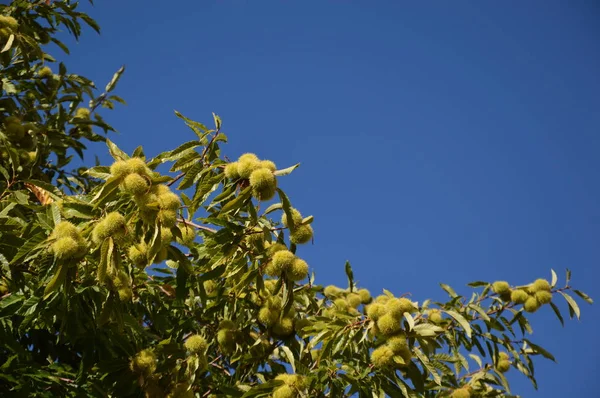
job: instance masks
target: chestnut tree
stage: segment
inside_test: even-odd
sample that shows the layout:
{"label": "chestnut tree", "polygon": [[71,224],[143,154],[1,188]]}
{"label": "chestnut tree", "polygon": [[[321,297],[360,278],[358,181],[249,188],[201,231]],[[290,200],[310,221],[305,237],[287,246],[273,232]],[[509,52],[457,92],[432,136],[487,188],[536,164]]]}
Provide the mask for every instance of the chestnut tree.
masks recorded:
{"label": "chestnut tree", "polygon": [[[569,270],[561,284],[555,272],[521,287],[505,281],[468,283],[471,290],[462,294],[442,283],[449,298],[443,303],[404,295],[399,285],[375,294],[356,284],[350,263],[345,264],[348,286],[319,286],[303,256],[303,246],[313,241],[311,209],[298,209],[278,184],[279,179],[289,177],[298,165],[279,165],[249,152],[227,162],[220,150],[227,140],[220,118],[215,114],[210,127],[176,113],[191,133],[189,141],[149,159],[141,146],[128,155],[108,138],[113,130],[99,114],[124,101],[113,92],[124,69],[119,69],[103,90],[69,69],[51,50],[69,52],[58,33],[66,31],[78,39],[83,23],[98,31],[96,21],[78,10],[77,1],[16,1],[0,6],[0,391],[1,396],[178,397],[449,397],[458,398],[511,396],[508,377],[526,377],[535,385],[534,360],[554,357],[532,340],[528,313],[552,310],[563,324],[563,313],[579,318],[581,312],[574,297],[591,303],[589,296],[571,287]],[[73,155],[84,159],[87,141],[105,142],[113,163],[73,167]]]}

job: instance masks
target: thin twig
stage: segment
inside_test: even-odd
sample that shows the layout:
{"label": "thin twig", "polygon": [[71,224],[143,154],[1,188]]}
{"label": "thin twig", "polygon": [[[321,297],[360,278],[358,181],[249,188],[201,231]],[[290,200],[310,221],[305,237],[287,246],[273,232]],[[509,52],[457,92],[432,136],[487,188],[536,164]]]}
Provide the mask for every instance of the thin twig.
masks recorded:
{"label": "thin twig", "polygon": [[186,225],[190,225],[196,228],[204,230],[212,233],[216,233],[218,231],[216,230],[205,226],[199,225],[187,220],[182,220],[184,221],[180,221],[180,223]]}

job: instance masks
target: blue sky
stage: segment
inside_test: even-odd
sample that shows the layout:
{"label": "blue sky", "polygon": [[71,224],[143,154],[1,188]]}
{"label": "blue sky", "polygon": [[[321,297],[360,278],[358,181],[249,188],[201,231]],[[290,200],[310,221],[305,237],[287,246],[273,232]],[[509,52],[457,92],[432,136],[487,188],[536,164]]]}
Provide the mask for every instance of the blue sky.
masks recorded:
{"label": "blue sky", "polygon": [[[279,182],[303,214],[315,216],[315,244],[299,251],[317,273],[317,283],[346,284],[343,263],[349,259],[361,284],[375,293],[387,288],[398,294],[410,292],[414,300],[446,298],[438,283],[445,282],[468,296],[470,281],[506,279],[515,284],[525,284],[540,276],[548,278],[553,267],[564,284],[564,268],[572,268],[575,286],[598,299],[600,218],[598,174],[600,167],[600,46],[600,8],[595,1],[414,2],[392,1],[203,0],[171,3],[98,1],[92,13],[104,29],[102,35],[88,34],[73,48],[67,64],[72,71],[90,77],[102,87],[122,63],[128,68],[117,90],[129,104],[105,116],[121,133],[113,141],[129,152],[142,143],[151,156],[194,138],[173,114],[174,108],[191,118],[210,124],[213,110],[222,117],[230,142],[223,150],[232,159],[249,150],[284,167],[301,161],[302,167]],[[538,393],[513,369],[509,375],[514,392],[526,397],[593,396],[600,352],[597,331],[600,326],[599,307],[582,304],[582,322],[570,321],[563,330],[548,307],[533,315],[534,340],[555,354],[559,365],[540,359],[535,366],[540,385]]]}

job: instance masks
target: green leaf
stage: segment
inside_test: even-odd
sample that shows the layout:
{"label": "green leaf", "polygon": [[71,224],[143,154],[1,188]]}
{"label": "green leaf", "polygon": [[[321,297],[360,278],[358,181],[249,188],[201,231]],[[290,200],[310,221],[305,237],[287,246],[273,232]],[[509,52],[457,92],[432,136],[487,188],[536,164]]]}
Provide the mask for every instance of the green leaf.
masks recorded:
{"label": "green leaf", "polygon": [[5,208],[0,211],[0,218],[7,218],[8,214],[13,208],[17,206],[17,203],[11,202],[13,203],[9,203]]}
{"label": "green leaf", "polygon": [[65,281],[68,269],[68,265],[64,263],[59,263],[57,266],[56,272],[46,286],[44,290],[44,299],[46,299],[55,291],[60,288]]}
{"label": "green leaf", "polygon": [[346,261],[345,264],[345,269],[346,275],[348,279],[349,287],[350,291],[352,292],[354,285],[353,281],[354,277],[353,271],[350,263],[347,259]]}
{"label": "green leaf", "polygon": [[189,277],[186,267],[182,266],[177,268],[176,279],[177,283],[176,290],[176,296],[177,300],[183,301],[187,297],[188,293],[186,287],[187,281]]}
{"label": "green leaf", "polygon": [[551,270],[551,276],[552,274],[551,282],[551,286],[554,287],[555,287],[558,279],[557,276],[556,272],[552,269]]}
{"label": "green leaf", "polygon": [[100,261],[98,265],[97,272],[97,278],[98,282],[103,283],[106,278],[108,270],[109,264],[112,260],[112,253],[114,249],[114,244],[112,238],[108,238],[104,240],[101,246],[100,253]]}
{"label": "green leaf", "polygon": [[575,289],[574,288],[574,293],[576,294],[585,301],[590,304],[593,304],[593,299],[587,295],[587,294],[579,290]]}
{"label": "green leaf", "polygon": [[301,225],[307,225],[312,224],[313,220],[314,222],[314,218],[312,215],[304,218],[303,218],[300,224]]}
{"label": "green leaf", "polygon": [[51,212],[51,213],[53,220],[54,226],[58,225],[61,221],[62,218],[60,213],[60,209],[57,204],[56,202],[52,202],[50,206]]}
{"label": "green leaf", "polygon": [[286,357],[291,366],[293,373],[296,373],[295,359],[293,354],[289,347],[282,345],[280,348],[285,354]]}
{"label": "green leaf", "polygon": [[441,310],[446,313],[456,320],[465,331],[466,335],[470,338],[471,338],[472,332],[471,326],[468,322],[462,315],[455,311],[451,310]]}
{"label": "green leaf", "polygon": [[580,310],[578,305],[574,299],[566,293],[561,291],[560,294],[564,297],[567,302],[568,303],[571,315],[571,319],[574,316],[572,316],[574,313],[578,320],[579,318],[580,320]]}
{"label": "green leaf", "polygon": [[125,70],[125,66],[124,65],[119,68],[119,69],[113,76],[113,77],[106,87],[105,90],[107,93],[112,91],[118,82],[122,75]]}
{"label": "green leaf", "polygon": [[0,174],[2,174],[4,178],[7,182],[10,181],[10,175],[6,169],[4,167],[0,166]]}
{"label": "green leaf", "polygon": [[109,152],[114,159],[117,160],[126,160],[130,158],[127,154],[120,149],[119,149],[117,145],[113,143],[110,139],[107,138],[106,141],[107,147],[108,145]]}
{"label": "green leaf", "polygon": [[278,386],[283,385],[283,382],[279,380],[271,380],[267,382],[256,386],[251,389],[243,394],[241,398],[253,398],[251,397],[270,395],[274,388]]}
{"label": "green leaf", "polygon": [[454,290],[448,285],[443,283],[440,283],[440,286],[451,296],[449,297],[455,298],[458,296]]}
{"label": "green leaf", "polygon": [[12,259],[10,264],[16,264],[37,248],[41,246],[41,244],[45,242],[46,238],[44,234],[40,233],[33,236],[23,244],[19,246],[18,251]]}
{"label": "green leaf", "polygon": [[283,295],[284,293],[284,298],[282,314],[285,314],[289,312],[289,311],[292,307],[294,299],[294,285],[293,281],[288,280],[284,285],[285,289]]}
{"label": "green leaf", "polygon": [[[291,203],[289,199],[285,193],[279,188],[277,188],[278,195],[279,195],[282,206],[288,220],[293,220],[292,209]],[[292,226],[292,223],[289,223],[289,225]],[[290,230],[293,230],[292,229],[290,226]]]}
{"label": "green leaf", "polygon": [[553,361],[556,362],[556,360],[554,356],[549,352],[542,347],[533,343],[529,340],[527,339],[523,339],[533,350],[536,354],[540,354],[544,357]]}
{"label": "green leaf", "polygon": [[407,322],[409,326],[409,331],[413,330],[415,326],[415,321],[411,314],[410,314],[407,312],[406,311],[403,315]]}
{"label": "green leaf", "polygon": [[420,349],[414,349],[413,351],[416,355],[420,361],[427,370],[433,377],[434,381],[437,385],[441,385],[441,378],[434,367],[431,364],[429,360],[426,355],[423,354]]}
{"label": "green leaf", "polygon": [[249,199],[251,195],[251,188],[252,187],[248,186],[233,200],[224,205],[221,209],[220,212],[221,215],[225,214],[231,211],[236,210],[243,206],[247,199]]}
{"label": "green leaf", "polygon": [[475,354],[469,354],[469,358],[470,357],[476,362],[479,367],[482,367],[482,362],[480,358],[480,357]]}
{"label": "green leaf", "polygon": [[104,180],[108,180],[112,176],[109,171],[109,167],[107,166],[98,166],[96,167],[90,168],[85,171],[85,175],[86,174],[94,178],[96,178]]}
{"label": "green leaf", "polygon": [[171,255],[171,256],[176,258],[178,264],[185,269],[186,272],[190,275],[194,273],[194,270],[190,261],[188,257],[179,249],[178,248],[171,245],[171,246],[168,247],[168,250]]}
{"label": "green leaf", "polygon": [[185,121],[187,126],[191,128],[198,137],[199,141],[201,141],[213,130],[210,130],[204,125],[198,122],[196,122],[184,116],[179,112],[175,110],[176,116]]}
{"label": "green leaf", "polygon": [[221,129],[221,118],[213,112],[213,117],[215,125],[215,127],[217,131]]}
{"label": "green leaf", "polygon": [[550,305],[560,322],[563,327],[564,325],[564,320],[562,316],[558,307],[552,302],[550,302]]}
{"label": "green leaf", "polygon": [[291,174],[294,170],[300,166],[300,163],[298,163],[294,165],[284,169],[278,170],[277,169],[274,173],[275,176],[283,176]]}
{"label": "green leaf", "polygon": [[485,286],[489,285],[489,282],[479,281],[473,281],[475,282],[468,283],[467,286],[474,287],[478,287]]}
{"label": "green leaf", "polygon": [[413,327],[413,331],[418,335],[422,337],[433,337],[437,335],[439,333],[443,332],[443,330],[445,330],[438,326],[432,324],[426,323],[420,323],[422,324],[417,324]]}
{"label": "green leaf", "polygon": [[469,308],[477,312],[481,317],[484,321],[489,322],[490,320],[489,316],[487,314],[483,308],[476,304],[469,304],[468,307]]}
{"label": "green leaf", "polygon": [[180,190],[184,190],[192,186],[199,179],[204,168],[203,162],[198,162],[194,164],[190,168],[185,171],[185,174],[180,184],[177,189]]}
{"label": "green leaf", "polygon": [[3,53],[7,51],[11,48],[15,38],[15,35],[11,33],[6,43],[0,52],[1,53]]}
{"label": "green leaf", "polygon": [[276,210],[281,209],[282,209],[282,204],[280,203],[275,203],[271,205],[264,211],[263,215],[264,214],[265,215],[270,213]]}
{"label": "green leaf", "polygon": [[119,186],[120,182],[117,178],[112,177],[104,183],[96,194],[92,199],[91,202],[93,202],[95,208],[103,204],[110,199],[111,195],[116,191]]}

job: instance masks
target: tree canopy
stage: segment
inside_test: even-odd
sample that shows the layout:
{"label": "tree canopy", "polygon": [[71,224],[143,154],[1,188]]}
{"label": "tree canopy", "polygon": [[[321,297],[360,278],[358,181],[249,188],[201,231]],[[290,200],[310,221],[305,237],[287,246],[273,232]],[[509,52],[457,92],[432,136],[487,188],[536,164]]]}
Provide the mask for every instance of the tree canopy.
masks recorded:
{"label": "tree canopy", "polygon": [[[302,256],[302,246],[313,241],[311,209],[297,209],[277,182],[288,177],[299,165],[281,166],[248,152],[232,162],[222,157],[221,148],[227,141],[220,117],[214,114],[211,128],[175,112],[191,132],[189,141],[149,159],[141,146],[128,155],[108,138],[113,128],[102,119],[101,112],[125,101],[113,93],[124,68],[100,91],[91,80],[72,72],[49,51],[69,52],[58,33],[64,29],[78,39],[84,23],[99,32],[97,22],[78,10],[78,1],[15,1],[0,7],[0,390],[3,396],[176,397],[451,397],[456,398],[512,396],[507,375],[520,374],[536,385],[534,362],[540,356],[554,361],[553,355],[532,341],[528,313],[553,310],[561,324],[565,307],[570,318],[581,316],[576,297],[591,304],[591,297],[572,287],[570,270],[560,285],[556,272],[520,287],[505,281],[476,281],[468,284],[472,291],[462,294],[442,283],[449,300],[441,303],[384,290],[376,295],[356,284],[350,263],[345,264],[348,286],[320,286]],[[86,160],[86,141],[105,142],[113,164],[73,167],[73,156]]]}

